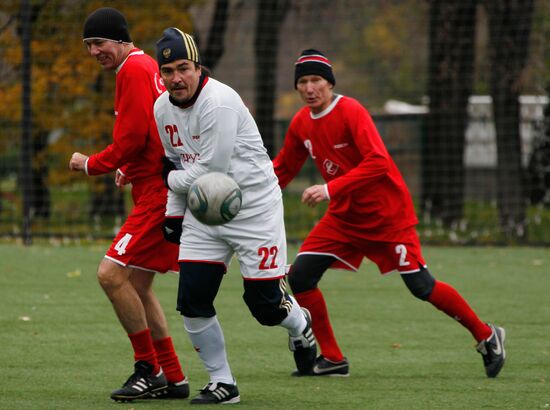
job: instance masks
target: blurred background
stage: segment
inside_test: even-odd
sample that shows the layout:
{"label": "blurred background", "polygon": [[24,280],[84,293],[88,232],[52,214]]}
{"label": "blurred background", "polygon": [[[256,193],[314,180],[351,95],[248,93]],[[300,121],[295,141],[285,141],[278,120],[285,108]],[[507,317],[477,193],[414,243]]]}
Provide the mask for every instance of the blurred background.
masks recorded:
{"label": "blurred background", "polygon": [[[86,1],[76,0],[3,0],[0,6],[0,238],[29,244],[36,240],[68,243],[112,238],[131,206],[128,186],[124,191],[114,187],[114,175],[90,178],[68,171],[68,162],[73,151],[92,154],[110,144],[113,121],[114,73],[104,71],[87,53],[82,41],[82,26],[87,15],[100,6],[116,7],[126,15],[135,45],[154,56],[154,44],[166,27],[175,26],[195,36],[205,65],[211,69],[213,76],[237,90],[255,117],[271,157],[279,151],[290,119],[302,104],[294,88],[294,62],[304,48],[321,49],[332,62],[336,80],[336,92],[358,99],[370,112],[381,135],[410,188],[420,220],[419,231],[423,242],[437,244],[513,244],[550,245],[550,52],[547,39],[550,32],[550,0],[154,0]],[[319,181],[312,163],[308,162],[299,176],[284,192],[288,240],[300,242],[324,211],[324,207],[310,209],[298,202],[303,188]]]}

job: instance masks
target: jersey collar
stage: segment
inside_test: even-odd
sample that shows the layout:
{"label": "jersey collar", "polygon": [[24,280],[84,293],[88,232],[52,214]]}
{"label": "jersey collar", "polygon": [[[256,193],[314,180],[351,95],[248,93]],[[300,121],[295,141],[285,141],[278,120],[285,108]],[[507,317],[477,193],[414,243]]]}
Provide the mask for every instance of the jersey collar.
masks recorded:
{"label": "jersey collar", "polygon": [[335,93],[335,97],[331,104],[324,110],[317,114],[313,114],[310,110],[310,115],[312,119],[318,119],[323,117],[329,114],[334,108],[338,102],[342,97],[342,95],[336,94]]}
{"label": "jersey collar", "polygon": [[128,59],[130,57],[134,55],[140,55],[144,54],[143,50],[137,49],[139,48],[133,48],[128,55],[120,65],[116,68],[115,73],[119,74],[118,73],[121,69],[125,63]]}

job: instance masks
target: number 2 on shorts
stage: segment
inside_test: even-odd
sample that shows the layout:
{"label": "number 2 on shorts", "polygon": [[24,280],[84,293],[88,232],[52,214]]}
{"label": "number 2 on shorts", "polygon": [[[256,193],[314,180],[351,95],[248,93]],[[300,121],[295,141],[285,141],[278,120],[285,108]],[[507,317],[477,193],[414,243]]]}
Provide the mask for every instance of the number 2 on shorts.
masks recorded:
{"label": "number 2 on shorts", "polygon": [[407,254],[407,250],[405,246],[406,245],[400,244],[395,247],[395,252],[400,255],[399,258],[399,266],[406,266],[410,265],[410,262],[406,260]]}

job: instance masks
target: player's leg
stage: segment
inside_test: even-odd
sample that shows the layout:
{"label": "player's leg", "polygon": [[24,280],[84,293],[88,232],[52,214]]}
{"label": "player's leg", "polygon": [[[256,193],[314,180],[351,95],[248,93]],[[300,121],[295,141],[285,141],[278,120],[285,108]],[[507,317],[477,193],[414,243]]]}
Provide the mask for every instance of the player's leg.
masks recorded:
{"label": "player's leg", "polygon": [[[503,343],[505,334],[503,328],[496,328],[483,322],[457,290],[449,284],[435,279],[427,269],[421,253],[420,244],[415,229],[403,233],[403,243],[396,243],[392,245],[392,249],[378,252],[378,255],[386,254],[388,260],[391,253],[394,263],[392,269],[397,269],[411,293],[419,299],[427,301],[467,328],[478,343],[478,350],[483,356],[488,377],[495,377],[501,369],[504,362],[505,355]],[[489,348],[488,353],[484,353],[486,345],[490,345],[497,344],[496,354]],[[388,271],[381,268],[381,272]]]}
{"label": "player's leg", "polygon": [[[148,328],[144,309],[138,294],[130,281],[132,269],[118,264],[105,257],[99,265],[97,275],[99,283],[110,300],[122,326],[126,330],[134,351],[134,372],[122,387],[112,392],[111,398],[118,401],[127,401],[139,398],[144,398],[164,394],[166,390],[167,383],[157,360],[150,329]],[[139,387],[141,383],[145,388]]]}
{"label": "player's leg", "polygon": [[288,330],[289,336],[289,348],[292,352],[299,372],[306,374],[310,373],[316,358],[316,341],[311,326],[311,316],[307,310],[300,307],[296,300],[286,292],[286,283],[284,278],[279,278],[256,280],[245,278],[243,298],[250,311],[259,323],[265,326],[281,326]]}
{"label": "player's leg", "polygon": [[137,292],[143,305],[147,321],[148,326],[151,330],[153,344],[156,354],[158,362],[162,369],[168,382],[166,398],[185,398],[189,396],[189,385],[184,375],[168,329],[168,324],[162,307],[152,287],[153,281],[155,276],[154,272],[138,269],[134,269],[130,277],[130,281]]}
{"label": "player's leg", "polygon": [[418,298],[429,302],[438,309],[442,311],[452,318],[456,320],[470,331],[474,338],[479,342],[491,336],[492,331],[490,327],[479,319],[477,315],[465,300],[454,287],[444,282],[435,279],[427,269],[421,266],[419,270],[415,272],[400,274],[411,293]]}
{"label": "player's leg", "polygon": [[318,283],[327,269],[334,263],[335,257],[328,255],[299,254],[290,269],[288,279],[293,293],[300,305],[308,309],[312,316],[312,327],[320,347],[321,354],[312,370],[314,375],[334,375],[345,376],[349,375],[349,364],[339,348],[330,320],[326,303],[322,292],[318,287]]}
{"label": "player's leg", "polygon": [[255,213],[237,215],[233,224],[228,224],[224,232],[224,236],[232,246],[237,256],[244,281],[244,299],[253,316],[263,325],[272,326],[279,325],[287,329],[289,336],[289,347],[292,352],[298,369],[309,371],[314,365],[317,348],[314,335],[311,329],[309,312],[301,309],[297,301],[286,293],[286,284],[284,280],[286,273],[287,249],[282,198],[267,209],[260,209]]}
{"label": "player's leg", "polygon": [[210,381],[190,403],[194,404],[236,403],[240,401],[239,393],[227,359],[223,331],[218,321],[213,303],[226,270],[225,264],[219,263],[181,262],[178,292],[177,309],[182,314],[184,321],[184,326],[193,345],[209,374]]}
{"label": "player's leg", "polygon": [[456,320],[469,330],[478,343],[477,349],[482,355],[486,372],[488,377],[496,377],[504,365],[505,355],[504,345],[505,333],[503,328],[482,322],[477,315],[457,290],[450,285],[441,281],[435,280],[428,270],[422,267],[419,271],[400,275],[413,295],[422,300],[428,301],[434,306]]}

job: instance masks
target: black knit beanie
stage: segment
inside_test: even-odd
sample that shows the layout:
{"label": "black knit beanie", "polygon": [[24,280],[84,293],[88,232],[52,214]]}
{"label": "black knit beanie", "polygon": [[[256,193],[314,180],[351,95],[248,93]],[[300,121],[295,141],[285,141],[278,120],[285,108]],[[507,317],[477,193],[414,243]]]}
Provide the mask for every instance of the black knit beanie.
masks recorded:
{"label": "black knit beanie", "polygon": [[200,64],[200,55],[196,44],[192,36],[176,28],[172,27],[164,30],[163,35],[156,44],[156,50],[157,60],[159,67],[179,59],[185,59]]}
{"label": "black knit beanie", "polygon": [[83,40],[97,39],[110,40],[119,42],[130,43],[132,42],[128,29],[128,24],[123,14],[114,8],[104,7],[96,10],[89,15],[84,23],[83,36]]}
{"label": "black knit beanie", "polygon": [[295,63],[295,88],[297,87],[297,83],[299,78],[306,75],[319,75],[335,86],[335,79],[332,70],[332,65],[322,52],[312,49],[308,49],[303,51]]}

